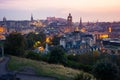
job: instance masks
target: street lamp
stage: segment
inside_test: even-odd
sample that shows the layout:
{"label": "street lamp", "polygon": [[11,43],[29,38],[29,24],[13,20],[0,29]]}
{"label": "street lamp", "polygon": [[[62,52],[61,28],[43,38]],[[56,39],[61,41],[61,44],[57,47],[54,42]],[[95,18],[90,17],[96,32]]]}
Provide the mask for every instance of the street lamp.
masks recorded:
{"label": "street lamp", "polygon": [[4,58],[4,41],[7,39],[4,37],[2,38],[0,38],[0,45],[2,54],[2,58]]}

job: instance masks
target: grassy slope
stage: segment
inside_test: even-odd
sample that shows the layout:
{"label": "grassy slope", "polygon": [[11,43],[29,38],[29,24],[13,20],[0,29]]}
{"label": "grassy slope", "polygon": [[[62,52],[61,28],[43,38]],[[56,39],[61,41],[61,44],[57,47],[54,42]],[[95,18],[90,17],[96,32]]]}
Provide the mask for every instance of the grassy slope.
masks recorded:
{"label": "grassy slope", "polygon": [[9,63],[8,64],[8,69],[13,70],[19,70],[22,68],[20,67],[28,66],[33,67],[38,75],[46,76],[50,76],[58,78],[60,80],[72,80],[76,74],[77,75],[80,71],[79,70],[75,70],[70,68],[65,67],[61,65],[49,64],[45,62],[32,60],[23,58],[15,57],[16,56],[11,56],[11,59]]}

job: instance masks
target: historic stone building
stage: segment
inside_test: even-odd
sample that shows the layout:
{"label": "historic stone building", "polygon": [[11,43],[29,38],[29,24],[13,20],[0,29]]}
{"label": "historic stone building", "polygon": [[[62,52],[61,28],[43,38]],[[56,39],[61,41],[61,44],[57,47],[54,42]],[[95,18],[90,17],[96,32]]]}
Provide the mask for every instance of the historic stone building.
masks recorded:
{"label": "historic stone building", "polygon": [[66,53],[76,53],[77,54],[89,52],[95,50],[96,50],[95,45],[94,47],[95,42],[94,38],[95,39],[93,35],[91,34],[84,33],[79,31],[75,31],[73,32],[67,33],[62,36],[60,40],[60,45],[64,47],[63,48],[68,52]]}

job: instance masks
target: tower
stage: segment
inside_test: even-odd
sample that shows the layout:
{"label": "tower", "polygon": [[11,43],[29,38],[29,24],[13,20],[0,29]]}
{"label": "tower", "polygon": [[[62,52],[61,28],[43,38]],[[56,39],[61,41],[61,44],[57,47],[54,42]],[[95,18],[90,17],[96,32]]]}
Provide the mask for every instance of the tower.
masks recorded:
{"label": "tower", "polygon": [[3,26],[6,27],[7,27],[6,22],[7,20],[5,16],[3,18]]}
{"label": "tower", "polygon": [[108,31],[109,33],[108,34],[110,39],[112,36],[112,26],[111,26],[109,28],[108,26]]}
{"label": "tower", "polygon": [[67,23],[68,27],[71,27],[72,25],[72,17],[70,12],[69,15],[67,18]]}
{"label": "tower", "polygon": [[33,16],[31,13],[31,22],[33,22],[34,21]]}
{"label": "tower", "polygon": [[6,17],[4,15],[3,20],[3,22],[6,22]]}
{"label": "tower", "polygon": [[82,18],[80,17],[79,29],[82,29],[83,25],[82,27]]}
{"label": "tower", "polygon": [[108,28],[110,33],[112,32],[112,28],[110,27]]}
{"label": "tower", "polygon": [[110,26],[108,29],[109,34],[110,33],[112,32],[112,28]]}

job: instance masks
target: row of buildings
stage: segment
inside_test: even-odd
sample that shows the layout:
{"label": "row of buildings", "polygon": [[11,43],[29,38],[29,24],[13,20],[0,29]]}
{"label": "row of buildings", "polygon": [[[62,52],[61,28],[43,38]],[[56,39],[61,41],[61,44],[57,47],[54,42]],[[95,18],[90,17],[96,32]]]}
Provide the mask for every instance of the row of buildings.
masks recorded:
{"label": "row of buildings", "polygon": [[[69,53],[84,53],[97,50],[100,52],[101,50],[106,51],[102,48],[106,48],[105,47],[102,42],[103,40],[101,39],[110,38],[120,38],[119,28],[120,24],[120,22],[115,22],[111,23],[105,22],[99,22],[97,21],[96,23],[90,22],[84,23],[83,25],[82,18],[80,18],[79,24],[76,25],[73,21],[73,18],[70,12],[67,18],[67,19],[52,17],[47,17],[47,19],[45,20],[34,20],[33,15],[31,15],[31,20],[19,21],[15,21],[7,20],[4,16],[3,21],[0,21],[0,25],[6,29],[6,32],[4,33],[8,34],[12,32],[19,32],[23,34],[27,34],[31,32],[37,33],[41,31],[43,31],[47,36],[52,37],[55,35],[58,35],[60,38],[60,45]],[[1,28],[0,31],[2,30]],[[48,44],[47,47],[48,49]]]}

